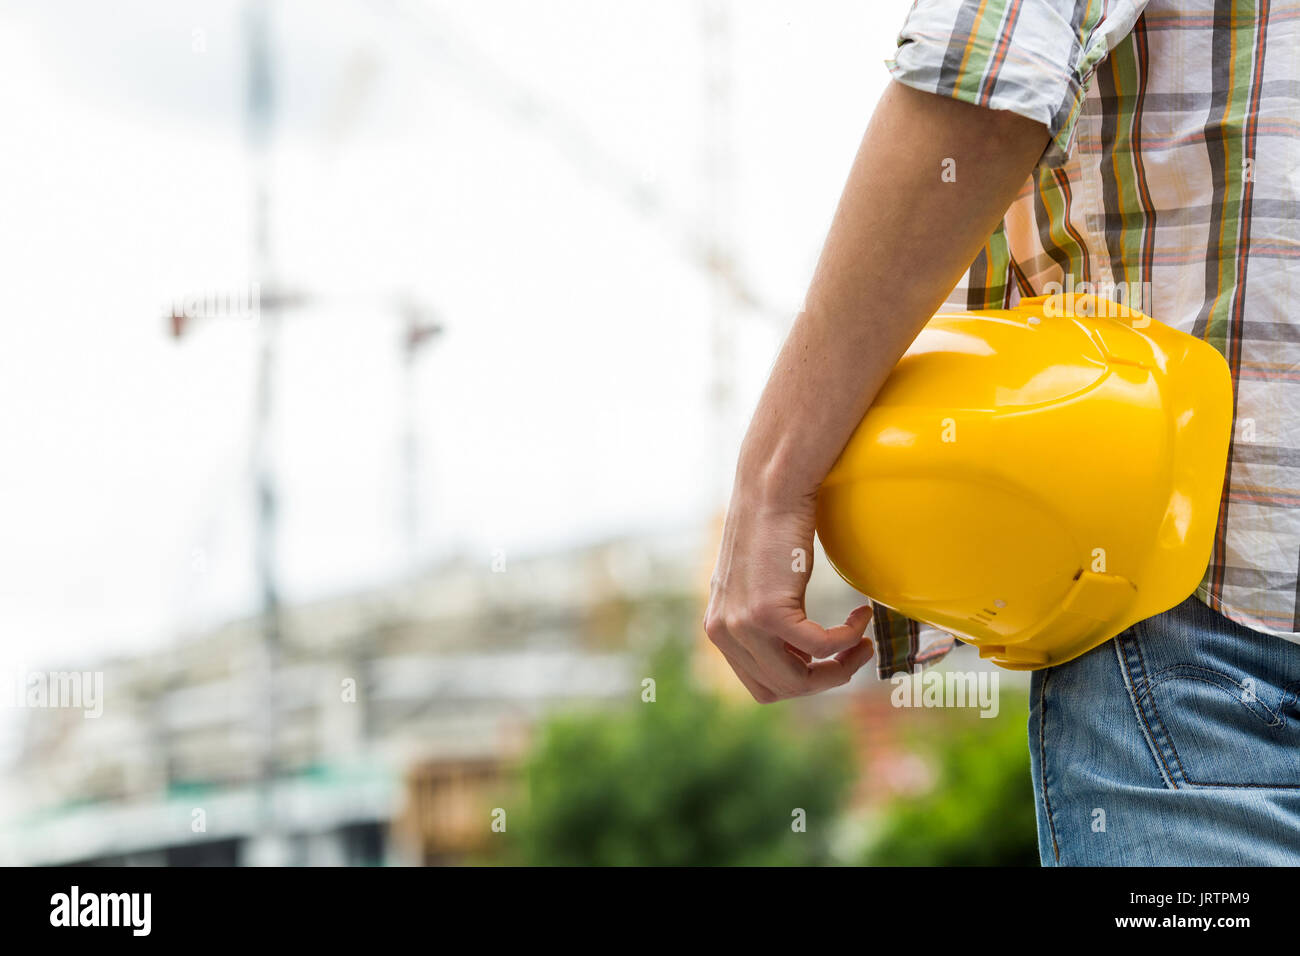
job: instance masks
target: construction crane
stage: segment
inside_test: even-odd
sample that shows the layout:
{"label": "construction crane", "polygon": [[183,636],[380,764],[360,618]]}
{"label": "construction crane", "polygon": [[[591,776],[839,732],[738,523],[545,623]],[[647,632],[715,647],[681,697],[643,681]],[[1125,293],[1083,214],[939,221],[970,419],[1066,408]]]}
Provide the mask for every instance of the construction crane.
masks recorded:
{"label": "construction crane", "polygon": [[253,164],[253,252],[251,272],[256,283],[273,291],[271,301],[260,311],[258,360],[255,389],[253,439],[253,461],[255,521],[255,563],[260,594],[262,634],[254,699],[261,705],[251,737],[259,741],[257,833],[251,847],[250,863],[268,865],[287,864],[287,849],[277,826],[273,787],[278,774],[275,677],[282,649],[281,610],[276,568],[278,502],[268,438],[281,307],[275,300],[272,262],[268,167],[273,101],[268,0],[250,0],[247,25],[247,136]]}
{"label": "construction crane", "polygon": [[710,280],[710,357],[712,372],[708,401],[713,452],[709,484],[713,517],[704,566],[711,567],[721,535],[730,488],[732,457],[728,452],[733,435],[736,330],[738,316],[757,316],[782,329],[789,318],[788,311],[770,304],[746,280],[735,256],[733,184],[735,180],[732,74],[732,0],[696,0],[704,60],[702,78],[705,124],[700,136],[701,171],[706,199],[703,219],[681,214],[661,192],[610,151],[570,112],[501,69],[426,0],[368,0],[369,7],[400,22],[402,36],[421,41],[436,60],[452,68],[466,90],[495,112],[532,132],[561,153],[585,180],[617,196],[630,211],[654,223],[684,257]]}
{"label": "construction crane", "polygon": [[[746,280],[736,263],[731,223],[733,170],[731,115],[731,0],[701,0],[700,22],[705,53],[704,88],[706,119],[701,152],[707,211],[702,221],[675,208],[665,195],[607,149],[567,110],[506,74],[427,3],[410,0],[367,0],[368,7],[400,20],[403,35],[415,35],[443,63],[452,67],[471,93],[560,151],[585,180],[618,196],[631,211],[654,222],[687,260],[707,276],[711,285],[710,350],[713,373],[709,396],[715,448],[726,448],[732,423],[735,326],[737,315],[756,315],[781,324],[788,318],[785,311],[769,304]],[[275,828],[272,788],[279,770],[276,753],[275,675],[282,650],[281,602],[277,571],[278,497],[269,442],[280,327],[284,312],[320,304],[321,297],[281,286],[274,267],[267,166],[274,111],[269,0],[248,0],[246,134],[254,170],[252,260],[250,271],[261,298],[252,446],[256,540],[254,544],[262,627],[260,677],[262,712],[253,717],[261,747],[258,776],[262,821],[257,862],[282,863],[283,849]],[[390,306],[404,319],[403,350],[406,417],[403,436],[404,505],[401,519],[411,562],[418,556],[418,431],[415,409],[415,359],[424,346],[442,336],[442,323],[405,297],[397,297]],[[718,469],[711,482],[719,503],[726,503],[728,469],[725,456],[717,455]],[[187,334],[192,316],[168,316],[175,338]],[[354,96],[338,110],[344,126],[360,107]]]}
{"label": "construction crane", "polygon": [[[249,717],[258,750],[256,760],[257,820],[247,862],[257,865],[283,865],[288,862],[288,847],[277,822],[273,788],[281,770],[278,757],[276,676],[283,650],[282,611],[278,572],[278,492],[270,443],[281,322],[285,312],[348,299],[337,296],[327,298],[281,285],[275,266],[270,205],[269,157],[275,105],[271,45],[270,0],[248,0],[245,12],[246,66],[245,135],[252,171],[252,224],[249,299],[258,319],[251,450],[254,521],[254,564],[257,584],[260,630],[252,681],[256,705]],[[365,305],[385,304],[402,317],[406,422],[403,438],[404,506],[400,520],[405,529],[410,567],[418,557],[418,433],[414,405],[415,360],[425,346],[441,335],[444,328],[429,309],[402,294],[385,303],[378,296],[364,296]],[[196,324],[225,313],[173,309],[167,320],[172,337],[179,340],[189,334]],[[358,104],[347,100],[336,113],[335,126],[346,125]],[[356,93],[356,83],[344,91]]]}

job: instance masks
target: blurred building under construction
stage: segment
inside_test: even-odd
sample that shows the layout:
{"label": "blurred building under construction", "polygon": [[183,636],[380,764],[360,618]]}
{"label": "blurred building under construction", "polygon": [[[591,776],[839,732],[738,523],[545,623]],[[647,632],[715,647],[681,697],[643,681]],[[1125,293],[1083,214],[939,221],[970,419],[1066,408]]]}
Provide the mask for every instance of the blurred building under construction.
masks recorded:
{"label": "blurred building under construction", "polygon": [[[259,746],[249,714],[257,712],[259,620],[245,619],[137,658],[103,662],[104,714],[90,720],[78,709],[27,710],[18,759],[4,773],[0,864],[95,864],[238,865],[273,860],[292,865],[391,865],[454,863],[475,857],[492,837],[490,814],[539,717],[561,706],[623,706],[639,700],[644,652],[665,635],[699,635],[702,590],[711,560],[705,535],[688,533],[612,541],[557,554],[518,559],[500,554],[446,561],[410,583],[282,611],[284,653],[273,696],[277,728],[271,830],[280,845],[269,854],[259,787]],[[808,707],[854,709],[872,760],[902,758],[890,749],[888,686],[863,675],[848,692],[805,702]],[[831,573],[814,574],[809,606],[843,614],[855,596]],[[740,688],[701,639],[701,676],[728,690]]]}

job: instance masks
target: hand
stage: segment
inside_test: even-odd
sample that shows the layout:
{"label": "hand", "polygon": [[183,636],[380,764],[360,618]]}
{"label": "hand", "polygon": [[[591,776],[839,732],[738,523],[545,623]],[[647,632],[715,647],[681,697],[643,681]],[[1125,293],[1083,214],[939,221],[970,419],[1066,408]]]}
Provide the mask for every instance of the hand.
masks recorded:
{"label": "hand", "polygon": [[804,598],[812,563],[816,500],[802,497],[781,505],[758,501],[740,493],[734,496],[724,527],[719,557],[703,628],[757,702],[765,703],[812,694],[844,684],[873,656],[873,646],[864,634],[871,617],[870,604],[856,608],[844,623],[827,629],[805,617]]}
{"label": "hand", "polygon": [[[1009,111],[985,109],[894,83],[888,88],[872,118],[850,173],[804,304],[777,359],[742,444],[736,481],[704,627],[756,700],[767,702],[816,692],[845,682],[872,656],[872,646],[863,636],[870,619],[870,607],[857,608],[845,623],[827,630],[805,618],[804,595],[811,564],[816,492],[894,366],[988,240],[1032,172],[1050,138],[1045,126]],[[963,168],[962,186],[938,187],[938,171],[949,160]]]}

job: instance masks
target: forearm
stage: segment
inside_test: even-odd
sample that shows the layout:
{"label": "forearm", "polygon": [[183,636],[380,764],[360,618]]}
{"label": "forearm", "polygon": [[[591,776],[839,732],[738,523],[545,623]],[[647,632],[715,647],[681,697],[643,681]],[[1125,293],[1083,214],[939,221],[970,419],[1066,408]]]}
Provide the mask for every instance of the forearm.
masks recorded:
{"label": "forearm", "polygon": [[[977,254],[1028,177],[1048,140],[1044,126],[1014,114],[983,109],[894,84],[887,90],[866,131],[839,204],[801,314],[780,353],[743,443],[736,479],[736,494],[746,499],[782,505],[809,501],[895,364]],[[947,160],[955,162],[955,183],[941,178]]]}

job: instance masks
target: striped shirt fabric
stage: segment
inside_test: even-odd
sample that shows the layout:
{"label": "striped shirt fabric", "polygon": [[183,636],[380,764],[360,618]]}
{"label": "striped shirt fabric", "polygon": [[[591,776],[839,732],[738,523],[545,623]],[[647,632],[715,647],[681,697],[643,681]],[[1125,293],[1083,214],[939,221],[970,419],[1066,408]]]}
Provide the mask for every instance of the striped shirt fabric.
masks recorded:
{"label": "striped shirt fabric", "polygon": [[[1233,373],[1236,416],[1211,563],[1196,593],[1209,607],[1258,632],[1300,642],[1300,246],[1300,4],[1216,0],[916,0],[902,28],[889,72],[907,86],[993,109],[1013,111],[1045,124],[1052,139],[1034,172],[945,306],[953,310],[1008,307],[1023,297],[1064,289],[1119,297],[1165,323],[1209,342],[1226,357]],[[875,620],[878,667],[883,678],[946,654],[953,640],[877,604]]]}

